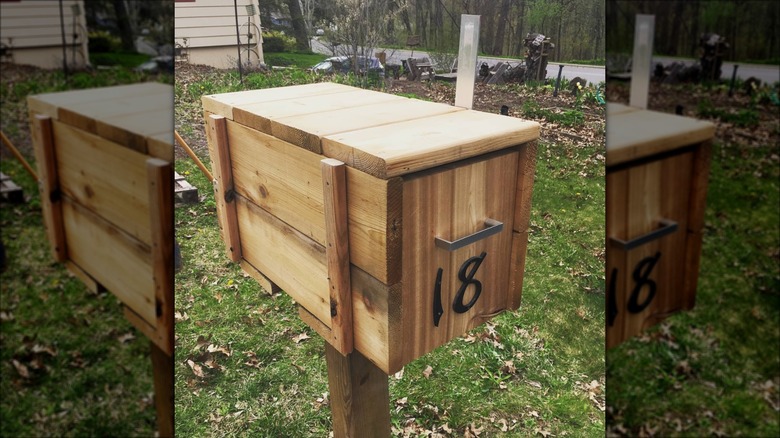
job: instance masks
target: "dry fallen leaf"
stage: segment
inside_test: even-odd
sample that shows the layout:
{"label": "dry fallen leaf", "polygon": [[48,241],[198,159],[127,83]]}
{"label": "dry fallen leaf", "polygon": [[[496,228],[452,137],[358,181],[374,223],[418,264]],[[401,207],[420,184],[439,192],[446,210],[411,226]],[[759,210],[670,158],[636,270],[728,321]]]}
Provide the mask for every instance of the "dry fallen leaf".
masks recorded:
{"label": "dry fallen leaf", "polygon": [[28,369],[25,365],[14,359],[13,358],[12,363],[20,376],[26,379],[30,377]]}
{"label": "dry fallen leaf", "polygon": [[197,364],[191,360],[187,360],[187,363],[193,371],[196,376],[200,377],[204,377],[204,374],[201,366]]}
{"label": "dry fallen leaf", "polygon": [[307,339],[310,339],[310,336],[304,332],[300,334],[294,337],[293,336],[293,341],[297,344],[298,344]]}
{"label": "dry fallen leaf", "polygon": [[218,352],[222,353],[223,354],[228,357],[229,357],[233,354],[232,353],[229,348],[230,347],[218,346],[214,344],[210,344],[207,348],[207,352],[211,353]]}
{"label": "dry fallen leaf", "polygon": [[53,347],[48,346],[44,346],[39,344],[35,344],[32,348],[32,352],[35,353],[46,353],[53,357],[57,355],[57,351],[52,348]]}
{"label": "dry fallen leaf", "polygon": [[134,339],[135,339],[135,335],[131,332],[128,332],[128,333],[121,335],[117,338],[120,343],[126,343]]}

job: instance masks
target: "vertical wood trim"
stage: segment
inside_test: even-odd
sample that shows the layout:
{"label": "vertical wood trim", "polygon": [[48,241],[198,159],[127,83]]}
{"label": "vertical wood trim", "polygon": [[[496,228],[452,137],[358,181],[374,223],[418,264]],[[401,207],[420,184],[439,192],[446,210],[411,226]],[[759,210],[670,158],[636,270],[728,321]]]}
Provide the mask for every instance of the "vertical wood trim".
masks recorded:
{"label": "vertical wood trim", "polygon": [[701,143],[694,153],[693,162],[690,200],[688,218],[688,230],[692,232],[699,232],[703,229],[706,204],[706,200],[711,159],[712,140]]}
{"label": "vertical wood trim", "polygon": [[701,143],[694,153],[693,162],[688,226],[685,250],[684,281],[683,289],[685,293],[686,300],[683,304],[684,308],[691,310],[694,306],[699,274],[703,237],[702,232],[704,225],[704,219],[706,211],[706,201],[712,153],[712,139]]}
{"label": "vertical wood trim", "polygon": [[62,212],[62,204],[61,200],[62,194],[59,183],[55,147],[53,133],[53,124],[50,116],[36,115],[34,121],[33,141],[35,142],[40,153],[38,165],[40,175],[39,188],[44,219],[53,257],[58,262],[65,262],[67,258],[67,251]]}
{"label": "vertical wood trim", "polygon": [[521,304],[522,296],[522,289],[526,256],[527,252],[528,232],[513,232],[511,242],[512,246],[511,253],[511,259],[510,288],[507,299],[507,308],[513,310],[517,310]]}
{"label": "vertical wood trim", "polygon": [[241,260],[241,251],[235,199],[235,192],[226,121],[225,117],[211,114],[208,119],[208,128],[214,143],[215,152],[217,156],[218,166],[214,170],[215,197],[219,207],[218,212],[223,229],[223,238],[225,242],[227,255],[234,262]]}
{"label": "vertical wood trim", "polygon": [[325,345],[334,432],[335,438],[350,437],[381,437],[390,437],[389,388],[387,375],[364,357],[356,350],[344,357],[335,348],[326,343]]}
{"label": "vertical wood trim", "polygon": [[169,438],[174,436],[174,367],[172,355],[166,353],[162,350],[153,342],[151,342],[151,358],[153,370],[153,376],[155,392],[155,404],[157,416],[157,421],[159,437],[164,438]]}
{"label": "vertical wood trim", "polygon": [[334,347],[342,354],[347,354],[353,351],[353,327],[348,225],[346,175],[346,167],[344,163],[334,159],[322,159],[321,164],[326,235],[326,252],[330,301],[332,339]]}
{"label": "vertical wood trim", "polygon": [[535,172],[536,157],[538,144],[536,140],[527,143],[520,148],[516,188],[515,210],[513,230],[516,232],[524,232],[528,231],[531,211],[531,205]]}
{"label": "vertical wood trim", "polygon": [[156,328],[164,344],[159,347],[169,354],[173,354],[173,338],[174,318],[173,314],[174,286],[173,245],[174,241],[173,212],[174,203],[173,198],[173,171],[171,163],[157,158],[151,158],[146,161],[149,189],[149,207],[151,231],[151,255],[155,292],[155,313],[157,320]]}

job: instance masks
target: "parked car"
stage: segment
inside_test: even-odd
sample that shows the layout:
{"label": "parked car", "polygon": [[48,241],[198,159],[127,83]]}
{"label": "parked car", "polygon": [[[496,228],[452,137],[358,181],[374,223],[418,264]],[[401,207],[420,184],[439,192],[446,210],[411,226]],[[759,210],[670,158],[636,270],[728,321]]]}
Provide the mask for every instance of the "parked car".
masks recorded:
{"label": "parked car", "polygon": [[[328,74],[336,72],[343,73],[354,72],[352,63],[354,57],[346,56],[329,57],[309,69],[314,72]],[[357,56],[358,72],[362,74],[367,72],[372,73],[377,73],[384,78],[384,67],[380,61],[376,58],[372,57]]]}

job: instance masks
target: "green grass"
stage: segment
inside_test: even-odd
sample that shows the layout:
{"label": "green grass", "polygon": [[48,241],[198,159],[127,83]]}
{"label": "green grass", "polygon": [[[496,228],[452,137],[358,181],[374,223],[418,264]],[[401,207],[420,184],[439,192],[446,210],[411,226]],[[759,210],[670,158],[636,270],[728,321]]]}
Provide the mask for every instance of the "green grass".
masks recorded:
{"label": "green grass", "polygon": [[[8,257],[8,268],[0,277],[0,309],[3,313],[0,334],[0,356],[2,399],[2,436],[152,436],[156,427],[153,400],[152,368],[149,356],[149,342],[125,320],[119,301],[110,294],[94,295],[89,293],[79,280],[69,275],[63,267],[53,261],[43,227],[36,183],[15,160],[4,158],[0,168],[24,189],[25,195],[31,197],[27,203],[16,205],[3,204],[0,208],[1,233]],[[120,341],[121,337],[132,333],[133,339],[126,343]]]}
{"label": "green grass", "polygon": [[[149,341],[125,320],[120,303],[112,294],[93,295],[60,264],[54,262],[43,226],[37,184],[18,162],[4,151],[0,169],[23,188],[27,201],[21,204],[0,203],[0,236],[6,247],[8,267],[0,276],[0,416],[0,436],[19,437],[63,436],[153,436],[156,426]],[[27,94],[132,82],[150,77],[123,70],[76,74],[66,79],[60,72],[35,70],[13,80],[13,69],[5,67],[0,92],[2,98],[2,130],[27,156],[28,161],[35,167],[31,154],[25,98]]]}
{"label": "green grass", "polygon": [[112,66],[119,66],[131,69],[136,67],[148,60],[151,56],[137,53],[109,52],[111,53],[90,53],[90,61],[93,65]]}
{"label": "green grass", "polygon": [[585,121],[584,113],[578,109],[571,109],[559,111],[555,111],[551,109],[541,108],[538,103],[532,100],[526,100],[523,104],[522,112],[524,116],[534,119],[544,119],[549,122],[558,123],[564,126],[576,126],[583,125]]}
{"label": "green grass", "polygon": [[[604,252],[604,150],[598,146],[577,147],[543,143],[539,145],[522,307],[516,312],[501,314],[490,325],[477,327],[470,337],[459,338],[404,367],[403,377],[390,376],[391,419],[396,437],[405,431],[419,437],[430,431],[462,436],[468,428],[484,428],[483,436],[531,436],[541,434],[602,437],[604,433]],[[177,325],[176,368],[176,430],[183,436],[327,436],[331,423],[323,340],[300,320],[292,300],[284,293],[271,296],[227,259],[218,228],[212,187],[191,160],[178,160],[175,167],[206,197],[198,205],[182,205],[176,208],[176,226],[185,266],[176,276]],[[182,89],[177,92],[177,108],[189,108],[176,119],[179,125],[197,125],[201,115],[198,99]],[[293,339],[303,332],[312,337],[298,344]],[[427,379],[423,371],[429,366],[434,370]]]}
{"label": "green grass", "polygon": [[715,144],[708,194],[703,248],[696,306],[693,311],[677,314],[647,333],[607,352],[608,405],[613,409],[608,422],[636,434],[642,429],[655,429],[660,436],[736,436],[767,437],[780,435],[777,410],[780,406],[780,273],[777,266],[780,253],[780,212],[780,175],[777,146],[741,146],[729,144]]}
{"label": "green grass", "polygon": [[284,52],[282,53],[264,53],[265,63],[270,66],[276,66],[295,67],[305,69],[313,66],[328,57],[327,55],[312,53]]}
{"label": "green grass", "polygon": [[698,109],[698,115],[703,118],[715,118],[727,123],[732,123],[737,126],[744,127],[755,127],[759,125],[759,114],[757,110],[752,108],[747,108],[731,111],[719,108],[715,108],[709,100],[705,99],[699,102]]}
{"label": "green grass", "polygon": [[606,59],[604,58],[597,58],[599,59],[579,60],[571,60],[563,62],[565,64],[575,64],[586,65],[605,66],[606,64]]}

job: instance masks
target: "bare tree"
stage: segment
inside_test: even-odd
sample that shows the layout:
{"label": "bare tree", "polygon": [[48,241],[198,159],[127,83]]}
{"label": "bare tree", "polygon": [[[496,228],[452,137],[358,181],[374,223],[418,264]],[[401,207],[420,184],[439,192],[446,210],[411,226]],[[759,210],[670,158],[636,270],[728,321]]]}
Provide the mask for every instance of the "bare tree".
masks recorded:
{"label": "bare tree", "polygon": [[[387,22],[405,10],[407,4],[401,0],[338,0],[337,4],[338,12],[334,18],[335,29],[329,36],[330,42],[338,44],[342,54],[353,57],[362,56],[372,56],[374,49],[389,38]],[[352,62],[353,68],[356,74],[359,67],[357,62]]]}

